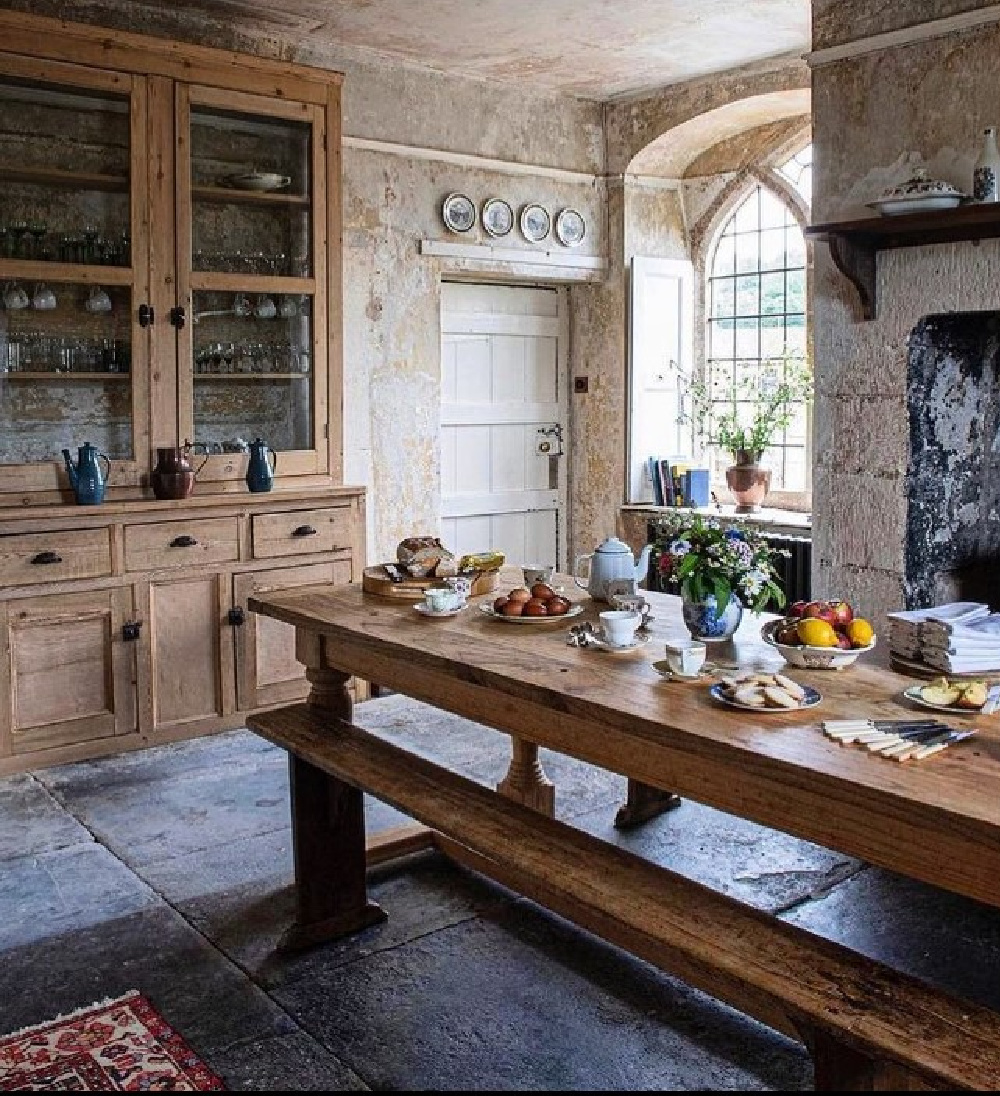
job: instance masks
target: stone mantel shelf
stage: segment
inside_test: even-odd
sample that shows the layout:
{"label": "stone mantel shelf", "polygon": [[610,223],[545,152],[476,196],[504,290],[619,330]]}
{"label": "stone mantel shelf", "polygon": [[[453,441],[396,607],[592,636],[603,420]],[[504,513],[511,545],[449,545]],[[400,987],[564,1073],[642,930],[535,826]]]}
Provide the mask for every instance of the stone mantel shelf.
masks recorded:
{"label": "stone mantel shelf", "polygon": [[960,241],[974,241],[1000,237],[1000,203],[963,205],[949,210],[940,210],[828,223],[810,226],[805,230],[808,238],[828,242],[833,260],[838,268],[855,286],[859,294],[865,319],[874,319],[877,314],[876,285],[876,255],[881,250]]}

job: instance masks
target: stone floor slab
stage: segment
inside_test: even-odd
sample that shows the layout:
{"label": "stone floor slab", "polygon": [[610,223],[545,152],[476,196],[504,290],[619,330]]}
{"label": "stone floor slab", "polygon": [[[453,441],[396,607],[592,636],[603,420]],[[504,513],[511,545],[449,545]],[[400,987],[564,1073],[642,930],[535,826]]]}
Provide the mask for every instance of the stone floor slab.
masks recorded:
{"label": "stone floor slab", "polygon": [[71,814],[67,813],[39,780],[33,774],[20,774],[0,779],[0,860],[53,851],[60,848],[93,840],[90,834]]}

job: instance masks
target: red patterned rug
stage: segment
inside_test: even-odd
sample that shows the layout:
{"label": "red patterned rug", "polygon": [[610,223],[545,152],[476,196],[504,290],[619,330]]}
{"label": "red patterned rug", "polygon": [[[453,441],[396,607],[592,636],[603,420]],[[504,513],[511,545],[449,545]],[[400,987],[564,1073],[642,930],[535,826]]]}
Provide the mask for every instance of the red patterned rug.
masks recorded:
{"label": "red patterned rug", "polygon": [[120,997],[85,1007],[71,1014],[0,1037],[0,1091],[200,1091],[223,1090],[223,1083],[210,1071],[137,990]]}

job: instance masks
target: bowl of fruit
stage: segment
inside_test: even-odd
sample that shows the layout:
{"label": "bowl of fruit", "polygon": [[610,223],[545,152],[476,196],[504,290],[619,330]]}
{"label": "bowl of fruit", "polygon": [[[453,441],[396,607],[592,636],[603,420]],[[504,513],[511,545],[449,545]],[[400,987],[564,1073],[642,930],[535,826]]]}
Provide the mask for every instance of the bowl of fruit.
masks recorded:
{"label": "bowl of fruit", "polygon": [[841,669],[851,665],[861,656],[876,646],[876,636],[870,622],[855,614],[850,604],[842,600],[816,600],[808,602],[798,601],[789,606],[784,619],[771,622],[762,627],[761,635],[764,642],[773,647],[792,665],[810,669]]}

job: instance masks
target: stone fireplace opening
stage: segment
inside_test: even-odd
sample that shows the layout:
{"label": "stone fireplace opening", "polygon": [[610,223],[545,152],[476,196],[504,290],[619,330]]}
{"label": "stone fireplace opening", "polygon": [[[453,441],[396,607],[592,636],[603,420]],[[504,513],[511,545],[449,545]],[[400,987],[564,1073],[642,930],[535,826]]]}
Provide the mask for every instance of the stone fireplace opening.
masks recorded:
{"label": "stone fireplace opening", "polygon": [[1000,609],[1000,333],[1000,311],[934,314],[919,320],[908,341],[907,393],[910,457],[907,478],[907,515],[904,559],[906,608],[923,608],[950,601],[973,600],[986,602],[995,610]]}

